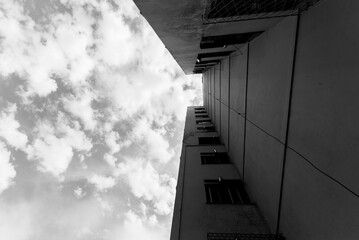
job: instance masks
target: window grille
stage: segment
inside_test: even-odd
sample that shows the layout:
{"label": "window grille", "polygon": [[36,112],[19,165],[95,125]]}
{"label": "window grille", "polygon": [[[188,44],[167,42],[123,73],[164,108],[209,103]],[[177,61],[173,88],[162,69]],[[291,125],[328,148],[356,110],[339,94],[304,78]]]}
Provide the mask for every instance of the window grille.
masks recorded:
{"label": "window grille", "polygon": [[215,127],[213,126],[199,126],[201,127],[197,127],[197,130],[200,132],[215,132]]}
{"label": "window grille", "polygon": [[199,111],[195,111],[195,115],[196,114],[206,113],[206,110],[197,110]]}
{"label": "window grille", "polygon": [[203,16],[203,24],[210,24],[223,22],[240,21],[269,18],[291,16],[296,15],[301,12],[306,10],[320,1],[321,0],[207,0],[207,4]]}
{"label": "window grille", "polygon": [[205,185],[206,199],[208,204],[249,204],[249,198],[247,194],[241,181],[239,180],[205,180]]}
{"label": "window grille", "polygon": [[[234,233],[207,233],[207,240],[277,240],[277,236],[274,234],[252,234]],[[281,235],[278,240],[284,240],[284,239]]]}
{"label": "window grille", "polygon": [[242,44],[246,43],[250,41],[262,33],[263,32],[247,32],[245,33],[233,34],[214,36],[208,36],[202,37],[200,44],[200,48],[202,49],[211,48],[225,47],[229,45]]}
{"label": "window grille", "polygon": [[210,123],[212,122],[208,119],[204,120],[198,120],[197,119],[196,124],[205,124]]}
{"label": "window grille", "polygon": [[200,137],[198,138],[200,146],[201,145],[220,145],[221,143],[220,138],[218,137],[214,137],[215,136],[211,137]]}
{"label": "window grille", "polygon": [[207,115],[197,115],[194,117],[199,118],[209,118],[209,116]]}
{"label": "window grille", "polygon": [[[214,52],[200,53],[197,55],[197,62],[200,64],[204,62],[207,62],[212,60],[215,61],[219,61],[219,59],[223,58],[230,55],[230,54],[235,51],[222,51],[218,52]],[[209,59],[211,60],[202,60],[204,59]],[[220,58],[218,59],[212,59],[213,58]]]}
{"label": "window grille", "polygon": [[230,163],[229,158],[227,154],[228,153],[222,152],[211,152],[207,153],[201,153],[201,160],[202,164],[228,164]]}

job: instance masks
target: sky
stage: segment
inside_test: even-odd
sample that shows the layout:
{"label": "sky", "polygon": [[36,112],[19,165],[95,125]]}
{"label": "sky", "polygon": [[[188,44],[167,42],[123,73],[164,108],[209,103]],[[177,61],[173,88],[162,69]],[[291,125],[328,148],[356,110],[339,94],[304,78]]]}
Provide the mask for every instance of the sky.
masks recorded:
{"label": "sky", "polygon": [[201,76],[186,76],[131,0],[0,0],[0,240],[45,240],[65,239],[108,240],[169,239],[176,183],[186,110],[188,105],[201,105]]}

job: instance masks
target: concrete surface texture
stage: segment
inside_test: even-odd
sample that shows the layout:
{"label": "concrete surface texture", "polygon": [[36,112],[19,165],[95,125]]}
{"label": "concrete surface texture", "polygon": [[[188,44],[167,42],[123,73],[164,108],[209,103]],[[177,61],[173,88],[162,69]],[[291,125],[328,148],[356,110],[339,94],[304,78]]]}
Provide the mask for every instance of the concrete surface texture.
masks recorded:
{"label": "concrete surface texture", "polygon": [[[359,29],[352,24],[359,22],[359,2],[355,1],[340,2],[333,0],[326,0],[297,17],[288,17],[263,33],[220,63],[226,65],[230,61],[229,76],[225,73],[220,74],[229,78],[229,87],[226,79],[210,78],[213,68],[203,74],[205,106],[211,111],[212,105],[206,104],[214,99],[219,102],[210,90],[212,82],[221,83],[221,96],[229,96],[230,102],[227,106],[225,98],[221,98],[220,110],[216,110],[215,118],[218,118],[218,112],[227,113],[230,120],[227,125],[229,136],[223,134],[225,127],[220,125],[222,139],[229,139],[229,153],[238,170],[250,196],[255,201],[265,218],[272,232],[282,233],[288,239],[359,239],[359,160],[359,111],[358,79]],[[227,67],[220,67],[221,71],[227,71]]]}

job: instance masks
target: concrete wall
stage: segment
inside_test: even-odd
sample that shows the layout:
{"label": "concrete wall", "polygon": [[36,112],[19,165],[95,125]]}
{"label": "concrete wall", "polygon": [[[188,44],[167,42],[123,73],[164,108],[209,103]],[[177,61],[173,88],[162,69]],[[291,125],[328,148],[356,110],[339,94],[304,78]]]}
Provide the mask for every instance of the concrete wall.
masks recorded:
{"label": "concrete wall", "polygon": [[281,22],[252,41],[249,46],[248,80],[247,95],[247,114],[245,155],[244,180],[248,189],[249,193],[263,212],[272,230],[276,232],[279,200],[280,196],[281,180],[281,175],[283,162],[284,146],[283,144],[285,140],[291,78],[293,58],[296,26],[296,17],[289,17]]}
{"label": "concrete wall", "polygon": [[177,187],[176,199],[171,234],[171,240],[206,240],[208,232],[226,233],[231,232],[254,233],[269,233],[269,229],[258,209],[255,205],[251,204],[244,205],[228,204],[207,204],[206,199],[204,183],[204,179],[218,179],[219,177],[236,180],[240,179],[237,169],[233,164],[223,164],[201,165],[200,152],[212,152],[215,150],[218,152],[226,152],[225,145],[208,145],[204,146],[198,145],[198,137],[220,136],[217,132],[199,133],[196,129],[196,120],[194,112],[194,107],[189,107],[187,113],[186,121]]}
{"label": "concrete wall", "polygon": [[[328,0],[302,15],[300,20],[297,51],[294,75],[292,105],[288,145],[290,149],[287,156],[286,161],[281,228],[292,239],[358,239],[359,233],[359,198],[350,193],[337,183],[318,171],[315,167],[332,177],[353,191],[359,194],[359,157],[359,97],[358,93],[359,89],[359,62],[358,58],[359,50],[359,29],[352,24],[359,22],[359,1],[338,1]],[[300,232],[295,228],[296,224],[302,227]]]}
{"label": "concrete wall", "polygon": [[[307,239],[311,240],[328,239],[358,239],[359,233],[359,160],[359,110],[359,58],[359,28],[355,27],[355,23],[359,22],[359,2],[354,0],[343,1],[323,0],[316,6],[301,14],[297,25],[297,17],[289,17],[283,20],[223,60],[214,71],[220,70],[221,81],[220,104],[216,104],[216,112],[220,107],[220,126],[217,113],[213,117],[217,128],[228,149],[231,160],[237,168],[251,198],[257,204],[273,233],[279,230],[288,240]],[[206,105],[210,112],[214,106]],[[216,96],[208,95],[216,101]],[[205,77],[203,81],[211,81]]]}

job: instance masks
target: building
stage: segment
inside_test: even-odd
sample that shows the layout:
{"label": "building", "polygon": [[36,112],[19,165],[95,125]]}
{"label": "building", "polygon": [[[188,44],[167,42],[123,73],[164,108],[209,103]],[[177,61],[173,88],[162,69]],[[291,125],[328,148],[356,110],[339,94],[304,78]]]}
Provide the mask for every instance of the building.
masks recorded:
{"label": "building", "polygon": [[203,109],[188,108],[172,229],[171,240],[205,239],[274,239],[282,236],[287,240],[359,239],[359,80],[359,25],[359,1],[315,0],[240,0],[236,1],[222,0],[195,1],[191,0],[135,0],[137,6],[185,72],[203,74]]}

